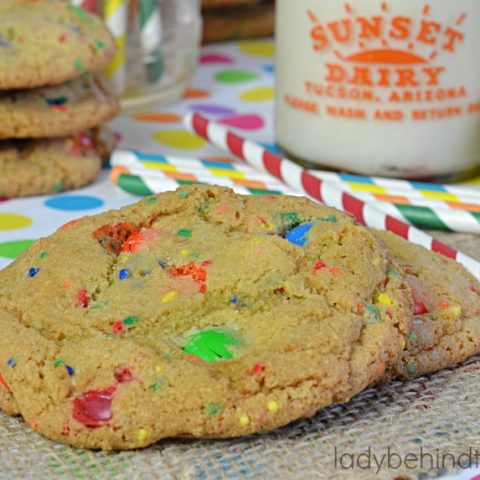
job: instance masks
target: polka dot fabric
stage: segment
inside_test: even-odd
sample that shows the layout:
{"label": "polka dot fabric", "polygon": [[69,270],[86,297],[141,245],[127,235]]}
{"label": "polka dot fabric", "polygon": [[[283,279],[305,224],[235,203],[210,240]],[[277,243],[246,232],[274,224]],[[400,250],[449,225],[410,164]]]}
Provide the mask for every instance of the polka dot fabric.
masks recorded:
{"label": "polka dot fabric", "polygon": [[[193,157],[211,160],[213,167],[219,159],[226,160],[225,155],[201,139],[186,132],[181,123],[182,116],[189,111],[195,111],[216,119],[223,124],[236,129],[263,143],[273,144],[272,116],[273,112],[273,44],[270,40],[216,45],[203,49],[199,59],[199,68],[183,99],[175,105],[129,116],[122,116],[112,123],[113,128],[119,135],[121,148],[139,150],[166,156]],[[114,186],[109,179],[109,171],[104,171],[95,184],[77,191],[50,196],[19,199],[0,199],[0,269],[6,266],[37,239],[50,234],[62,225],[76,218],[123,206],[139,199]],[[255,183],[255,174],[249,173],[245,178]],[[165,188],[175,188],[179,185],[165,183]],[[189,171],[188,166],[182,165],[182,171]],[[197,170],[192,164],[192,173]]]}

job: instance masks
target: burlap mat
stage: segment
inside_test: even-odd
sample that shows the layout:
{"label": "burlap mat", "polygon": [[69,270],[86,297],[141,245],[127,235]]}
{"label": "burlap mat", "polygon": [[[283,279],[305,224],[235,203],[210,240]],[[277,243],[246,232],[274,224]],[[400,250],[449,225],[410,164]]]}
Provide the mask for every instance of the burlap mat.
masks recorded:
{"label": "burlap mat", "polygon": [[[366,391],[346,405],[325,409],[312,419],[301,421],[270,434],[229,441],[164,441],[143,451],[123,452],[111,454],[74,449],[45,440],[17,419],[0,414],[0,479],[42,479],[46,478],[91,479],[233,479],[336,479],[344,478],[367,479],[413,479],[436,478],[455,471],[453,462],[468,462],[467,455],[480,448],[480,412],[477,401],[480,390],[480,357],[470,360],[461,366],[407,383],[396,382]],[[479,258],[480,238],[467,235],[440,235],[442,239]],[[374,453],[379,462],[385,455],[381,469],[376,467]],[[367,470],[369,458],[372,469]]]}

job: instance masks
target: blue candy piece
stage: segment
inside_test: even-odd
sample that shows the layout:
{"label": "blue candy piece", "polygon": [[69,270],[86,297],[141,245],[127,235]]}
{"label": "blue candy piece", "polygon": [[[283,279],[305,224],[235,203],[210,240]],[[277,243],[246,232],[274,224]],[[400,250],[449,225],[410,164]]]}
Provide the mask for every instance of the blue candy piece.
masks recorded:
{"label": "blue candy piece", "polygon": [[40,269],[35,267],[30,267],[28,271],[27,276],[31,278],[35,277],[38,273]]}
{"label": "blue candy piece", "polygon": [[296,245],[301,246],[306,245],[308,240],[307,235],[313,226],[313,223],[304,223],[293,229],[285,236],[285,239]]}
{"label": "blue candy piece", "polygon": [[132,275],[130,271],[131,270],[125,269],[121,269],[119,273],[119,278],[120,280],[124,280],[130,278]]}

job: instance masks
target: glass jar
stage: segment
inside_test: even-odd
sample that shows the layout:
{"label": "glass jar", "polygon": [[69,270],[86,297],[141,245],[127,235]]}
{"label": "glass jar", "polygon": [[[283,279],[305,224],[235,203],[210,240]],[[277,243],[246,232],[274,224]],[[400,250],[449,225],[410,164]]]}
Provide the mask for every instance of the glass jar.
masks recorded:
{"label": "glass jar", "polygon": [[202,29],[199,0],[72,0],[73,3],[102,16],[109,27],[116,41],[117,53],[106,72],[116,94],[121,97],[122,108],[130,112],[137,112],[148,109],[153,105],[171,103],[179,99],[184,92],[192,75],[196,69]]}
{"label": "glass jar", "polygon": [[278,143],[292,157],[312,167],[322,166],[359,173],[410,178],[440,178],[467,171],[480,165],[480,63],[477,58],[480,41],[480,2],[476,0],[351,0],[345,1],[319,0],[277,0],[276,42],[277,60],[276,134]]}

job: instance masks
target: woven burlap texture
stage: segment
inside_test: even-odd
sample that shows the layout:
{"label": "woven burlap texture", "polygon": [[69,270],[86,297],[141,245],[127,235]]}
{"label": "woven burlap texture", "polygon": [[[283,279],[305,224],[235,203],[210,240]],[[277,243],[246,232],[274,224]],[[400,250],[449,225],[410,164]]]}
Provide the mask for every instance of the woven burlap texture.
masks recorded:
{"label": "woven burlap texture", "polygon": [[[188,480],[261,479],[373,479],[436,478],[455,471],[452,461],[467,460],[466,455],[480,448],[480,410],[477,405],[480,389],[480,357],[476,357],[459,366],[408,383],[396,382],[370,389],[353,399],[350,403],[325,409],[309,420],[300,421],[270,434],[226,441],[202,441],[168,440],[141,451],[111,453],[97,452],[75,449],[45,440],[19,420],[0,414],[0,479],[49,479],[56,478],[111,479],[184,479]],[[463,249],[474,254],[479,241],[469,236],[447,236],[450,244],[462,244]],[[385,463],[378,469],[373,458],[374,453],[379,460],[390,452],[391,469]],[[398,458],[405,459],[408,454],[417,456],[417,462],[405,462],[397,469]],[[367,455],[370,446],[370,469],[366,469]],[[423,452],[423,469],[419,464],[419,457]],[[359,466],[357,462],[359,454],[364,454]],[[445,457],[442,466],[442,454],[452,455]]]}

